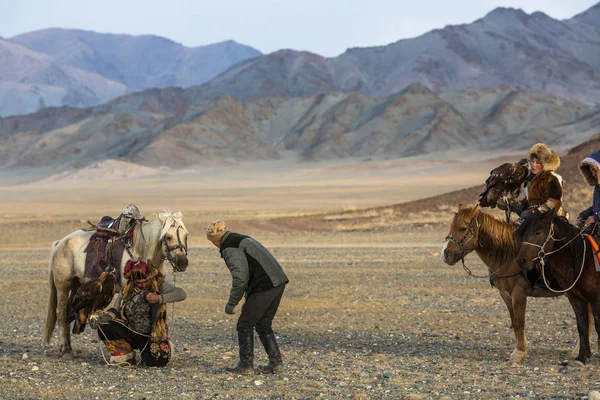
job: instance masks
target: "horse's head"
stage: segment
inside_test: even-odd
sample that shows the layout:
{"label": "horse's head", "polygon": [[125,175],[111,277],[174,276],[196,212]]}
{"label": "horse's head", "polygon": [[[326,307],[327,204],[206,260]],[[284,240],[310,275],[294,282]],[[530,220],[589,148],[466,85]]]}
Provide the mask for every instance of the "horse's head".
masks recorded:
{"label": "horse's head", "polygon": [[443,261],[449,265],[453,265],[460,260],[467,254],[476,249],[478,243],[477,238],[478,232],[478,222],[477,218],[480,213],[479,207],[465,207],[459,204],[459,210],[455,215],[451,224],[449,232],[445,239],[441,254]]}
{"label": "horse's head", "polygon": [[167,212],[157,215],[162,227],[160,235],[162,258],[168,260],[173,267],[174,271],[179,272],[185,271],[188,265],[187,250],[187,243],[188,233],[182,221],[182,212],[178,212],[171,214]]}
{"label": "horse's head", "polygon": [[546,253],[552,251],[555,243],[553,218],[555,213],[553,209],[545,213],[535,212],[529,215],[521,224],[514,234],[516,240],[520,241],[521,245],[517,257],[517,262],[522,269],[529,270],[540,264],[538,263],[544,259]]}

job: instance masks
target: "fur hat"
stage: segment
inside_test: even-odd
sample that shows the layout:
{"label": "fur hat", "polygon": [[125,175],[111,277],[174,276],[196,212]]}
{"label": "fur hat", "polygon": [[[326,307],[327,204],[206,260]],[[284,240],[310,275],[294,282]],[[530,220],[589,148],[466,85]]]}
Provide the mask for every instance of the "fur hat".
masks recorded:
{"label": "fur hat", "polygon": [[209,224],[206,230],[207,239],[212,242],[216,241],[220,241],[225,234],[228,230],[226,226],[224,221],[220,220],[215,220]]}
{"label": "fur hat", "polygon": [[125,206],[121,214],[126,217],[132,219],[141,220],[143,217],[139,209],[136,205],[132,204],[127,204],[129,205]]}
{"label": "fur hat", "polygon": [[596,180],[592,174],[592,170],[596,170],[596,176],[598,177],[600,170],[600,151],[596,151],[589,156],[580,162],[579,167],[580,172],[586,181],[591,187],[599,183],[597,177]]}
{"label": "fur hat", "polygon": [[542,164],[543,168],[543,171],[555,171],[559,168],[560,164],[560,159],[557,153],[549,148],[548,146],[543,143],[537,143],[530,148],[528,152],[527,157],[530,161],[535,160]]}

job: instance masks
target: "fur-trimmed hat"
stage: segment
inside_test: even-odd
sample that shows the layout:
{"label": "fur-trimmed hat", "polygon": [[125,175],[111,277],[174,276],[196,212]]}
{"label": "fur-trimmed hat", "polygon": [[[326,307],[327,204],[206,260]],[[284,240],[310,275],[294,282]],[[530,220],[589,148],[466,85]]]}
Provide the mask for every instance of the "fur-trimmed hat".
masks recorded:
{"label": "fur-trimmed hat", "polygon": [[537,143],[530,148],[527,155],[527,159],[531,160],[535,160],[542,164],[543,168],[543,171],[555,171],[559,168],[560,164],[560,159],[557,153],[549,148],[548,146],[543,143]]}
{"label": "fur-trimmed hat", "polygon": [[209,224],[206,230],[207,238],[211,242],[220,241],[225,234],[228,230],[226,226],[224,221],[220,220],[215,220]]}
{"label": "fur-trimmed hat", "polygon": [[[591,187],[599,183],[598,178],[599,173],[600,175],[600,150],[593,153],[580,162],[579,167],[580,172],[586,181]],[[592,173],[592,169],[596,171],[596,177],[595,179]]]}

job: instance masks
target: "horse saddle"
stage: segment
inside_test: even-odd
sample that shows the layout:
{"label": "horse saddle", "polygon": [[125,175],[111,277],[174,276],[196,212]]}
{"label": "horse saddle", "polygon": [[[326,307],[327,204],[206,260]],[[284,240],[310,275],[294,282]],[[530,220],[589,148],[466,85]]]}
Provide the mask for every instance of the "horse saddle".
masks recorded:
{"label": "horse saddle", "polygon": [[595,257],[594,258],[596,270],[598,272],[600,272],[600,248],[596,240],[593,235],[586,234],[582,234],[588,241],[592,248],[594,252]]}
{"label": "horse saddle", "polygon": [[[109,216],[104,216],[96,225],[97,229],[90,238],[89,242],[84,251],[86,254],[84,277],[93,279],[97,279],[109,264],[119,271],[122,257],[125,246],[125,240],[119,240],[121,238],[116,231],[120,221],[120,216],[115,219]],[[123,239],[129,239],[129,234],[128,237]]]}

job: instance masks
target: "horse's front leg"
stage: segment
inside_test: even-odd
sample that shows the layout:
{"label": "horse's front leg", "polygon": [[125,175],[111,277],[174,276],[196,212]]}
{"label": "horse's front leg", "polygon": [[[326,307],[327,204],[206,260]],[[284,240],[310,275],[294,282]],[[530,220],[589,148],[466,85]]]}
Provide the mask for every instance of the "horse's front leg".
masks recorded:
{"label": "horse's front leg", "polygon": [[575,360],[585,364],[587,358],[591,358],[591,354],[589,338],[588,302],[582,298],[571,294],[568,298],[576,317],[577,327],[579,338],[579,352]]}
{"label": "horse's front leg", "polygon": [[517,343],[516,347],[510,355],[509,362],[516,363],[522,361],[527,354],[528,348],[528,343],[526,339],[524,330],[525,326],[525,314],[527,297],[524,291],[520,288],[516,288],[511,295],[501,291],[500,293],[509,311],[512,326]]}
{"label": "horse's front leg", "polygon": [[72,358],[73,354],[71,344],[70,330],[67,321],[68,316],[67,314],[68,310],[70,285],[65,285],[64,283],[57,287],[57,325],[59,329],[60,357]]}

